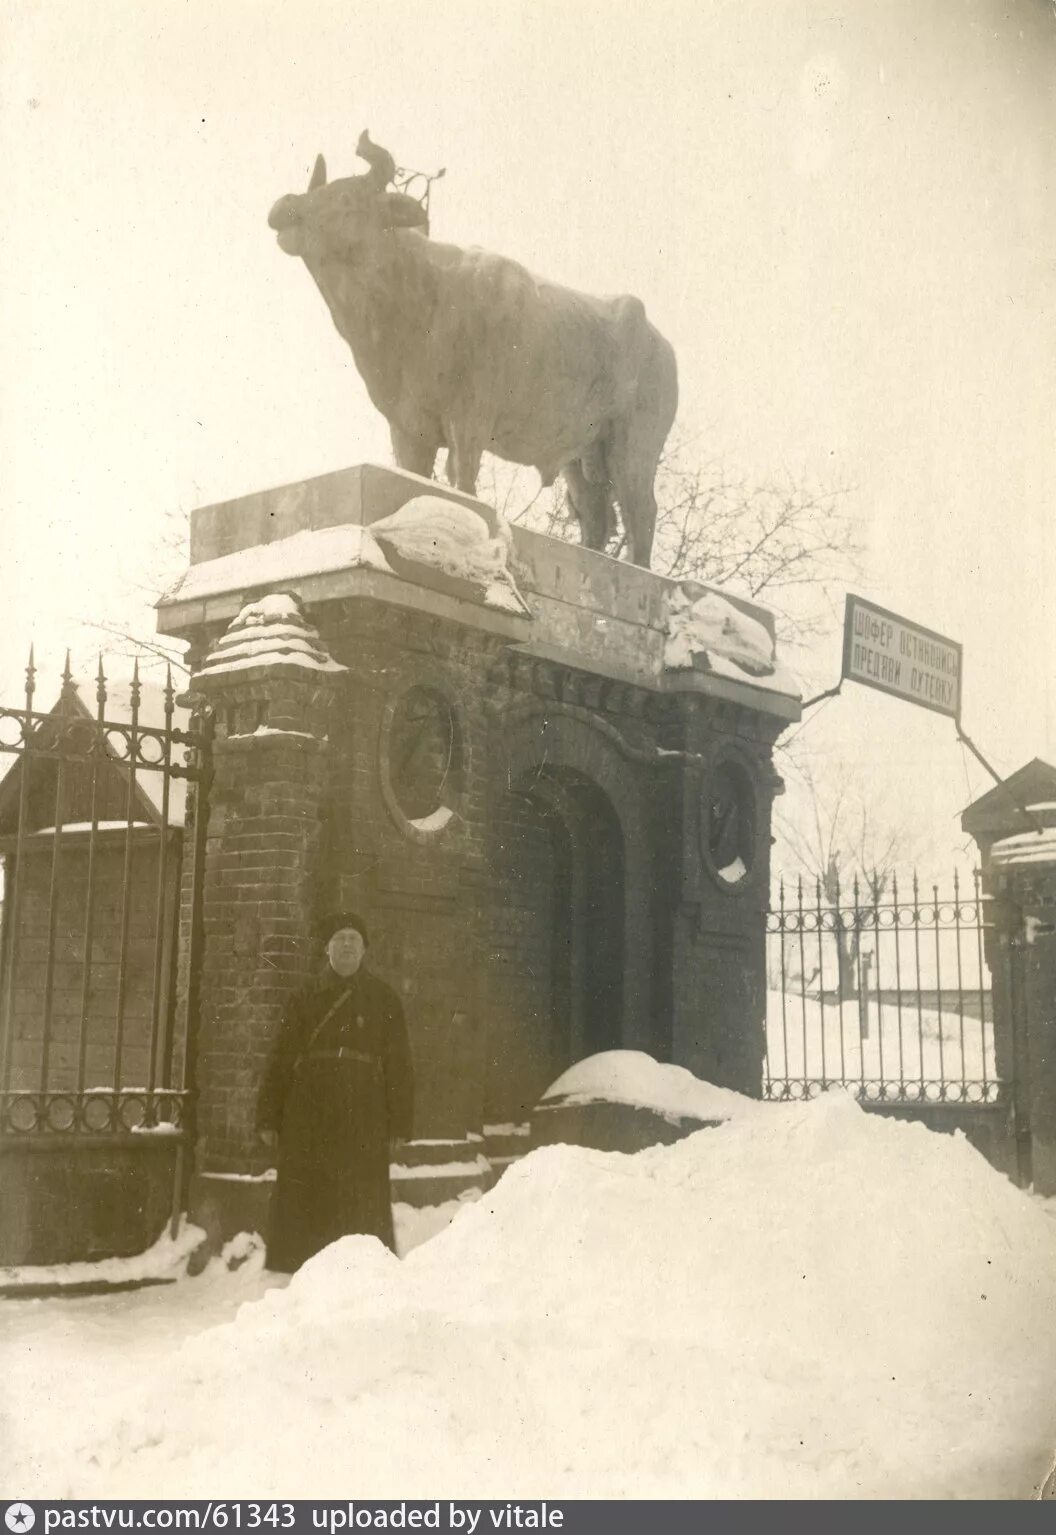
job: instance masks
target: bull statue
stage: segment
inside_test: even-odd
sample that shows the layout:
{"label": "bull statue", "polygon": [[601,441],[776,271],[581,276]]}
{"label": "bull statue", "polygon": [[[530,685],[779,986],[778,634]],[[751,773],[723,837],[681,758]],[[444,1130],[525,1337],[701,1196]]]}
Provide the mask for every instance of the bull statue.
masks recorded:
{"label": "bull statue", "polygon": [[482,453],[536,468],[545,487],[563,473],[585,546],[602,550],[616,529],[614,502],[622,515],[630,560],[648,567],[656,522],[655,472],[678,405],[674,350],[647,320],[643,304],[635,297],[597,298],[537,279],[512,259],[431,240],[422,203],[389,187],[394,161],[363,134],[358,151],[371,165],[365,174],[327,182],[324,158],[319,155],[307,191],[281,197],[268,217],[283,252],[302,257],[355,361],[373,403],[388,420],[396,464],[421,476],[432,477],[438,450],[446,445],[448,479],[461,491],[475,494]]}

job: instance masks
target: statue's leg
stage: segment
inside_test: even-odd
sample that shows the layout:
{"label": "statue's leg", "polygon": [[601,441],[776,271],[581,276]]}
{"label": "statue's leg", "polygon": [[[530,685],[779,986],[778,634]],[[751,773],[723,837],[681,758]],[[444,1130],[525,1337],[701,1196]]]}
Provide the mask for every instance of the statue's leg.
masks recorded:
{"label": "statue's leg", "polygon": [[577,460],[566,465],[563,470],[569,501],[580,525],[582,543],[588,548],[603,550],[613,529],[614,519],[608,485],[588,480],[581,462]]}
{"label": "statue's leg", "polygon": [[654,486],[656,459],[651,429],[647,434],[632,417],[630,423],[616,423],[608,450],[608,460],[612,483],[626,532],[630,562],[649,568],[657,514]]}
{"label": "statue's leg", "polygon": [[457,440],[449,451],[448,470],[449,481],[460,491],[472,495],[476,493],[482,455],[482,448],[462,443]]}
{"label": "statue's leg", "polygon": [[625,491],[617,493],[627,535],[630,562],[649,569],[657,514],[657,504],[653,487],[653,477],[651,473],[629,476]]}
{"label": "statue's leg", "polygon": [[439,443],[429,441],[419,433],[409,432],[390,422],[390,437],[397,466],[427,478],[432,478]]}

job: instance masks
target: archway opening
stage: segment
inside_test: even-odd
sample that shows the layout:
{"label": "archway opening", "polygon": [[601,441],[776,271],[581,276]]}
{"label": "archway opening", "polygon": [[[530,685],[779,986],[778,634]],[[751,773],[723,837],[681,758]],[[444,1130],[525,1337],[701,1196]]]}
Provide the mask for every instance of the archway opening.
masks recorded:
{"label": "archway opening", "polygon": [[490,927],[488,1084],[486,1098],[489,1123],[516,1122],[526,1117],[547,1086],[573,1062],[598,1051],[620,1047],[623,1039],[624,986],[625,864],[622,828],[610,801],[594,782],[570,771],[549,769],[530,774],[503,796],[497,817],[492,869],[496,895]]}

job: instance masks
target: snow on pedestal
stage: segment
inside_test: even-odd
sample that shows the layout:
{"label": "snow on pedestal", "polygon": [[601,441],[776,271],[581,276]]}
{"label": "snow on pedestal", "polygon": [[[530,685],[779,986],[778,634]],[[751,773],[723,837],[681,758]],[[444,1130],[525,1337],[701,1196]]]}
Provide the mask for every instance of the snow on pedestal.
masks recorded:
{"label": "snow on pedestal", "polygon": [[394,513],[371,524],[370,533],[387,556],[467,584],[485,604],[521,614],[529,612],[508,570],[510,539],[508,527],[500,519],[498,536],[493,537],[482,517],[473,510],[435,495],[416,496]]}
{"label": "snow on pedestal", "polygon": [[167,593],[161,605],[197,601],[236,591],[249,591],[309,577],[335,569],[372,569],[391,573],[391,568],[367,528],[359,525],[341,525],[304,529],[283,537],[244,547],[192,564]]}
{"label": "snow on pedestal", "polygon": [[487,583],[505,568],[509,540],[491,536],[482,518],[470,509],[434,496],[425,495],[413,498],[396,512],[371,524],[371,534],[382,544],[390,544],[403,558],[434,566],[452,575]]}
{"label": "snow on pedestal", "polygon": [[685,1119],[719,1122],[758,1108],[757,1102],[735,1092],[701,1080],[683,1067],[660,1063],[643,1051],[619,1050],[597,1053],[573,1065],[548,1088],[539,1106],[549,1108],[611,1103],[647,1110],[675,1124]]}
{"label": "snow on pedestal", "polygon": [[777,659],[775,639],[766,626],[720,593],[689,580],[671,592],[668,608],[668,630],[664,648],[664,664],[670,670],[691,669],[699,665],[717,675],[766,687],[771,690],[798,696],[798,685],[792,675]]}
{"label": "snow on pedestal", "polygon": [[413,497],[397,511],[366,526],[346,525],[309,529],[193,564],[164,598],[165,604],[185,604],[229,593],[302,582],[328,572],[357,570],[378,572],[428,586],[438,577],[465,583],[469,600],[523,617],[530,613],[509,571],[510,533],[500,518],[496,537],[478,512],[437,495],[426,494]]}

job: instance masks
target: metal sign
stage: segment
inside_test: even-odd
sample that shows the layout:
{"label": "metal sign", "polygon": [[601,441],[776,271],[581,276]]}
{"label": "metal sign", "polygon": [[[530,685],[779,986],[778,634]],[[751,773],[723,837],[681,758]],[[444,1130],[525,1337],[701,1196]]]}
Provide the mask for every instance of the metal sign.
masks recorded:
{"label": "metal sign", "polygon": [[960,720],[963,649],[960,644],[852,594],[847,595],[846,604],[842,676],[953,718]]}

